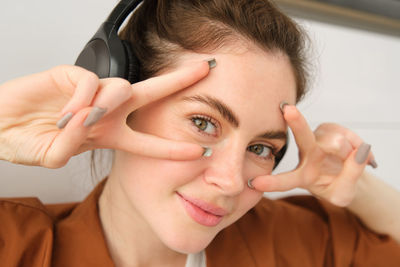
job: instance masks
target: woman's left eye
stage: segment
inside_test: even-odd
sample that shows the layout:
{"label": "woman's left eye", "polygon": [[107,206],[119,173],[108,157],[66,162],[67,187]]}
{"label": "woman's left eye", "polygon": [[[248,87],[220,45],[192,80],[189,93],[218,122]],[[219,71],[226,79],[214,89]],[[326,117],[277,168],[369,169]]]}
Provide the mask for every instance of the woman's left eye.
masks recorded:
{"label": "woman's left eye", "polygon": [[210,118],[196,117],[194,117],[191,119],[194,124],[200,131],[210,135],[215,135],[217,131],[217,129],[216,125],[212,122]]}
{"label": "woman's left eye", "polygon": [[247,150],[255,154],[259,157],[266,159],[271,158],[273,155],[273,151],[271,147],[265,145],[259,144],[255,144],[257,145],[252,145],[247,148]]}

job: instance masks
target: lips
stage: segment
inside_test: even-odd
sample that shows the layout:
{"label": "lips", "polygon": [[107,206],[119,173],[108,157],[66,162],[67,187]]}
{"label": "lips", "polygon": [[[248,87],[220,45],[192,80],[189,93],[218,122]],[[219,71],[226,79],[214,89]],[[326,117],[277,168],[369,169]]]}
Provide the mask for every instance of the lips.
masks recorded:
{"label": "lips", "polygon": [[229,213],[224,209],[199,199],[193,198],[177,193],[178,196],[182,202],[183,206],[190,217],[198,223],[202,225],[211,227],[216,225],[224,218],[222,217]]}

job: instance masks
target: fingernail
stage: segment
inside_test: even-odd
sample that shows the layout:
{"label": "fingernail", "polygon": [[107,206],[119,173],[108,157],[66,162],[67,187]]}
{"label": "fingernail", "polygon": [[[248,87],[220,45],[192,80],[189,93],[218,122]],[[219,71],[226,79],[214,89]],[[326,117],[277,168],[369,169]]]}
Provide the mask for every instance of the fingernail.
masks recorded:
{"label": "fingernail", "polygon": [[368,157],[371,147],[372,146],[366,143],[362,143],[358,149],[356,154],[355,157],[355,161],[359,164],[363,164],[366,160]]}
{"label": "fingernail", "polygon": [[208,59],[207,61],[210,69],[215,68],[217,65],[215,58],[211,58],[213,59]]}
{"label": "fingernail", "polygon": [[208,147],[203,147],[204,149],[203,155],[201,156],[206,157],[210,157],[212,154],[212,149]]}
{"label": "fingernail", "polygon": [[73,116],[73,114],[74,113],[70,112],[66,114],[65,114],[56,124],[59,129],[63,129],[67,124]]}
{"label": "fingernail", "polygon": [[377,161],[376,163],[375,159],[372,159],[369,163],[369,164],[372,168],[376,169],[378,166]]}
{"label": "fingernail", "polygon": [[284,109],[286,105],[290,105],[286,102],[284,101],[280,103],[280,109],[282,113],[283,115],[284,113]]}
{"label": "fingernail", "polygon": [[250,189],[255,189],[253,185],[252,184],[252,180],[253,182],[254,178],[252,178],[248,180],[247,184]]}
{"label": "fingernail", "polygon": [[94,107],[88,116],[83,124],[86,127],[92,126],[93,125],[101,119],[106,112],[107,110],[106,108]]}

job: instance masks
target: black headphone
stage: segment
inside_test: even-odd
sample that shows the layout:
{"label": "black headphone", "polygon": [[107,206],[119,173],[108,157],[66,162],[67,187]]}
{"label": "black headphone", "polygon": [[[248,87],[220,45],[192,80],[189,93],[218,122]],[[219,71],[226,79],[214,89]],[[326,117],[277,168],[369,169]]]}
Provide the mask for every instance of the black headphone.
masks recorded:
{"label": "black headphone", "polygon": [[116,77],[124,78],[133,84],[139,80],[139,62],[134,54],[128,41],[121,40],[118,35],[118,31],[124,21],[128,16],[143,0],[121,0],[95,34],[86,45],[78,57],[76,61],[75,65],[80,66],[97,74],[99,78]]}
{"label": "black headphone", "polygon": [[[143,0],[121,0],[95,34],[86,45],[76,60],[75,65],[82,67],[97,74],[99,78],[118,77],[128,80],[132,84],[139,81],[139,74],[140,66],[139,61],[132,51],[130,43],[119,38],[118,31],[124,21],[129,15]],[[285,145],[275,156],[275,163],[274,167],[275,169],[283,157],[287,149],[288,139]]]}

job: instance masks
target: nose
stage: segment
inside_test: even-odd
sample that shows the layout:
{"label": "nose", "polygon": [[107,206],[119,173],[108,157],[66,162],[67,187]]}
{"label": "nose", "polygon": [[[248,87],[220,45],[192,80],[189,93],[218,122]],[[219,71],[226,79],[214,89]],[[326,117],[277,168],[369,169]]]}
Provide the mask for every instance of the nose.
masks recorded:
{"label": "nose", "polygon": [[244,190],[245,186],[245,181],[243,173],[243,166],[245,153],[245,149],[240,147],[238,144],[236,147],[234,146],[213,149],[213,156],[209,159],[210,163],[204,173],[204,178],[206,182],[211,185],[216,187],[222,194],[230,196],[235,196],[239,194]]}

